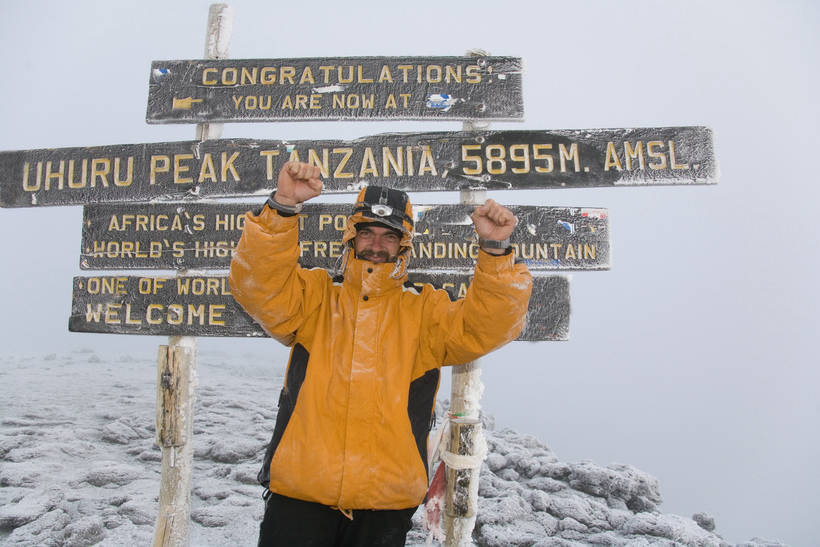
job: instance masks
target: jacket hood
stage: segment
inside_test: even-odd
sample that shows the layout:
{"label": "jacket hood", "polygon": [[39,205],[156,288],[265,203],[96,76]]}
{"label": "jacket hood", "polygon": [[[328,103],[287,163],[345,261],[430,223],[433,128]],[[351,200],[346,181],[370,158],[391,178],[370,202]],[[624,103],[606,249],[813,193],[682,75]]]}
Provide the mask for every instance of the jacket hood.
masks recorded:
{"label": "jacket hood", "polygon": [[350,241],[356,236],[356,225],[360,223],[369,223],[376,222],[401,232],[400,250],[399,254],[405,254],[411,245],[414,225],[412,205],[407,194],[402,191],[381,186],[371,185],[361,190],[354,205],[351,215],[347,219],[346,229],[342,239],[345,244]]}

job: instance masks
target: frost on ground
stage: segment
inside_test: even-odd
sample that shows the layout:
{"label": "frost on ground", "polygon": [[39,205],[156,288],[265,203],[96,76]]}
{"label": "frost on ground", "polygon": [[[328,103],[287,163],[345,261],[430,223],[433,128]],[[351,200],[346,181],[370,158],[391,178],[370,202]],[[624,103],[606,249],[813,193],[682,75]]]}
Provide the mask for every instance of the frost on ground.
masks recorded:
{"label": "frost on ground", "polygon": [[[156,360],[126,356],[107,358],[87,349],[68,354],[40,356],[0,356],[0,544],[37,546],[146,545],[152,542],[159,493],[160,451],[154,444]],[[657,480],[632,466],[561,462],[545,445],[532,437],[509,430],[487,432],[489,453],[481,472],[475,544],[491,546],[534,545],[724,545],[710,516],[696,513],[692,519],[660,513],[661,494]],[[194,423],[194,458],[191,517],[191,544],[197,546],[254,546],[262,513],[261,488],[254,479],[276,417],[276,403],[283,376],[282,364],[268,363],[260,356],[199,352]],[[419,510],[408,538],[410,544],[426,543]],[[777,542],[755,539],[740,545],[751,547],[780,546]]]}

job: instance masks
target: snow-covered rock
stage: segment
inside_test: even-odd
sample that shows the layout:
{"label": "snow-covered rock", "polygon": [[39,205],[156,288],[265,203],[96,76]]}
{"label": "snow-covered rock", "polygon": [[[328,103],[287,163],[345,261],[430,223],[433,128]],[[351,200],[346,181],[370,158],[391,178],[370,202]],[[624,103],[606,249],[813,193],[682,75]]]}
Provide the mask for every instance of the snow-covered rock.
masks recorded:
{"label": "snow-covered rock", "polygon": [[728,545],[721,537],[706,528],[708,518],[701,515],[698,522],[675,515],[664,514],[657,510],[662,500],[659,483],[654,477],[629,465],[617,464],[602,466],[587,461],[576,463],[561,462],[547,446],[528,435],[522,435],[511,430],[485,432],[490,453],[481,471],[477,520],[473,538],[477,545],[636,545],[644,542],[648,545],[672,545],[717,546]]}
{"label": "snow-covered rock", "polygon": [[[161,451],[154,445],[156,363],[152,359],[126,355],[106,358],[86,349],[73,355],[54,354],[17,363],[6,355],[4,381],[0,389],[0,544],[31,546],[56,545],[150,545],[158,507]],[[494,431],[492,417],[482,416],[489,452],[481,470],[474,543],[483,546],[685,545],[698,546],[725,546],[712,517],[699,513],[690,518],[661,513],[661,489],[656,478],[630,465],[563,462],[539,439],[510,430]],[[281,367],[262,358],[200,355],[194,428],[194,459],[190,533],[192,546],[254,545],[263,511],[262,489],[255,480],[266,444],[270,438],[276,415],[275,399],[283,380]],[[428,537],[418,510],[407,544],[424,545]],[[781,543],[755,538],[739,545],[746,547],[782,547]],[[47,374],[45,368],[60,369],[60,374]],[[37,384],[38,391],[23,387]]]}

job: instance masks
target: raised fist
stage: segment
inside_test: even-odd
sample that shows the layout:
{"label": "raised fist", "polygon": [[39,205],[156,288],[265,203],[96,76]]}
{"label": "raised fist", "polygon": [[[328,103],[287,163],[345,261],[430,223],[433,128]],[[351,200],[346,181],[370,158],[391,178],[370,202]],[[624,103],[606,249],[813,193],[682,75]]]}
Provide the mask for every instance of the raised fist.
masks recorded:
{"label": "raised fist", "polygon": [[507,208],[491,199],[489,199],[482,205],[477,207],[472,214],[472,219],[476,232],[480,238],[491,240],[503,240],[510,236],[518,221],[517,217]]}
{"label": "raised fist", "polygon": [[289,161],[284,164],[279,172],[275,197],[275,201],[284,205],[292,206],[304,202],[321,194],[323,184],[320,178],[320,169],[316,166],[301,162]]}

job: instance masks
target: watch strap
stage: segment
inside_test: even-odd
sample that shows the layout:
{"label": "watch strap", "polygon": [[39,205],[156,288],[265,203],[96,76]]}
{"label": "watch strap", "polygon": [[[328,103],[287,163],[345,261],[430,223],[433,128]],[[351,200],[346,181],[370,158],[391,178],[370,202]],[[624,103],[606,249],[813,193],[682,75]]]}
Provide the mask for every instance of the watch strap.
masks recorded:
{"label": "watch strap", "polygon": [[275,196],[276,192],[274,191],[267,200],[267,204],[270,208],[289,215],[293,215],[299,213],[303,207],[303,203],[298,203],[292,206],[280,203],[275,200]]}
{"label": "watch strap", "polygon": [[494,240],[479,238],[478,242],[480,247],[486,249],[497,249],[504,250],[510,247],[510,238],[508,237],[502,240]]}

